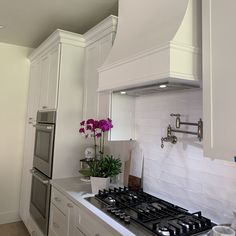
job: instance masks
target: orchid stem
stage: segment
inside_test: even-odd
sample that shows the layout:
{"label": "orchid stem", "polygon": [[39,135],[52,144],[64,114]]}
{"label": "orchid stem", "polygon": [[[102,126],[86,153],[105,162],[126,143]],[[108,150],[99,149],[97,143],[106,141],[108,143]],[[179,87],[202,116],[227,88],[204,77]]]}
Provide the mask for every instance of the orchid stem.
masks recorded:
{"label": "orchid stem", "polygon": [[97,157],[96,147],[97,149],[96,145],[97,147],[96,142],[95,130],[94,133],[94,139],[95,153],[95,160]]}
{"label": "orchid stem", "polygon": [[105,137],[104,132],[102,132],[102,136],[103,140],[101,141],[103,141],[102,148],[102,156],[104,153],[104,135]]}

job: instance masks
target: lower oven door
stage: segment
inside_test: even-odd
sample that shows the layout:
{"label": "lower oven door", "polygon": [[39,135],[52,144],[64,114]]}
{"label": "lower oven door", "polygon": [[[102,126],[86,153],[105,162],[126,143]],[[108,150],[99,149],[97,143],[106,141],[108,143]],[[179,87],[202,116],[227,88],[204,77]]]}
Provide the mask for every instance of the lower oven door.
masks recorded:
{"label": "lower oven door", "polygon": [[30,213],[35,222],[44,234],[47,235],[48,231],[49,221],[50,198],[51,189],[49,179],[35,169],[31,169],[32,177],[31,197],[30,206]]}

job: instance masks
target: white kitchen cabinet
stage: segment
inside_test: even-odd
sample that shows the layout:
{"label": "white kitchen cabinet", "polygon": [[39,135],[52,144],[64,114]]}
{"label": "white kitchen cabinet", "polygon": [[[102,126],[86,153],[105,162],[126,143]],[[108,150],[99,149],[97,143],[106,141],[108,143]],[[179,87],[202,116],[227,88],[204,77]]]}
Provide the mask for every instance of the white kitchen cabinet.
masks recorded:
{"label": "white kitchen cabinet", "polygon": [[30,83],[28,101],[28,107],[24,149],[24,157],[22,173],[20,205],[20,216],[28,229],[29,215],[29,210],[31,186],[31,175],[29,171],[32,167],[33,159],[35,132],[34,123],[35,125],[37,111],[44,108],[57,110],[56,131],[54,143],[54,151],[53,178],[60,177],[68,177],[78,175],[79,163],[79,158],[82,152],[78,144],[80,137],[79,132],[76,131],[76,127],[79,127],[79,122],[82,118],[83,92],[83,84],[84,48],[85,46],[83,36],[68,32],[57,30],[30,55],[31,64],[30,71]]}
{"label": "white kitchen cabinet", "polygon": [[103,64],[109,53],[111,49],[113,43],[116,30],[117,18],[118,17],[110,16],[87,32],[84,36],[86,40],[87,44],[85,51],[85,67],[84,102],[84,108],[83,115],[84,119],[95,118],[107,118],[109,115],[110,93],[98,93],[98,68]]}
{"label": "white kitchen cabinet", "polygon": [[235,41],[236,43],[236,29],[234,25],[236,18],[235,11],[236,7],[236,3],[234,0],[230,0],[226,2],[219,0],[202,0],[203,18],[203,110],[204,132],[204,155],[209,157],[222,159],[232,161],[236,153],[235,136],[236,130],[235,119],[236,113],[235,108],[235,95],[236,81],[234,77],[235,72],[236,50]]}
{"label": "white kitchen cabinet", "polygon": [[114,230],[108,225],[103,222],[91,212],[90,212],[80,204],[76,205],[70,200],[61,192],[54,187],[52,189],[50,219],[49,236],[120,236],[120,234]]}
{"label": "white kitchen cabinet", "polygon": [[[118,100],[117,102],[118,94],[112,95],[112,92],[98,92],[98,82],[99,78],[98,69],[102,66],[106,59],[112,47],[115,35],[116,30],[117,18],[112,16],[111,16],[93,28],[85,34],[85,38],[88,42],[85,51],[85,76],[84,99],[84,108],[83,115],[84,119],[94,118],[101,119],[105,119],[109,117],[113,120],[114,127],[111,131],[108,139],[112,141],[117,141],[134,139],[134,128],[133,130],[134,123],[133,116],[134,102],[133,104],[134,99],[131,97],[125,96],[124,95],[118,105]],[[102,29],[110,25],[110,29],[105,31]]]}
{"label": "white kitchen cabinet", "polygon": [[76,227],[76,214],[78,210],[78,207],[66,197],[59,191],[55,188],[53,188],[52,191],[51,202],[50,217],[49,236],[83,236],[85,235],[81,230]]}
{"label": "white kitchen cabinet", "polygon": [[40,62],[41,60],[41,64],[40,93],[40,109],[56,109],[57,107],[57,98],[58,86],[59,70],[60,48],[60,44],[54,47],[46,52],[46,54],[41,57]]}

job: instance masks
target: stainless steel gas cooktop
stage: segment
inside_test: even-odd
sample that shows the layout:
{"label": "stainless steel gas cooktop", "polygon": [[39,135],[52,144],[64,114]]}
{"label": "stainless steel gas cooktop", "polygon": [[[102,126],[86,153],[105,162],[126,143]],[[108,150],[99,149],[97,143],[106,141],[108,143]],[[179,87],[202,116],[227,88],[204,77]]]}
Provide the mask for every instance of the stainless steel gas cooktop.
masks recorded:
{"label": "stainless steel gas cooktop", "polygon": [[136,235],[139,236],[143,235],[162,236],[180,236],[201,235],[210,230],[215,224],[211,222],[211,220],[202,216],[201,212],[190,213],[185,209],[170,203],[146,193],[141,189],[135,191],[125,187],[123,188],[117,188],[106,190],[100,190],[98,194],[93,197],[86,198],[89,202],[110,216]]}

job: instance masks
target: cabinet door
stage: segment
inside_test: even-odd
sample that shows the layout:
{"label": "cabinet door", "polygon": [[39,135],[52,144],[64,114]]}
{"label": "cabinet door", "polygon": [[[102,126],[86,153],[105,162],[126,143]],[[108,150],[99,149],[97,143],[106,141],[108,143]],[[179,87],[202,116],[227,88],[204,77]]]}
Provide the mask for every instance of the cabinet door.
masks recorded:
{"label": "cabinet door", "polygon": [[32,167],[33,159],[34,144],[35,134],[35,128],[32,126],[35,124],[37,111],[39,109],[40,79],[41,64],[38,62],[32,62],[30,70],[30,82],[28,96],[28,101],[27,116],[25,134],[24,141],[23,160],[22,175],[21,182],[20,205],[20,214],[21,218],[28,228],[29,216],[29,206],[30,202],[31,184],[31,175],[29,171]]}
{"label": "cabinet door", "polygon": [[[99,119],[110,117],[110,113],[111,97],[111,93],[109,92],[99,92],[98,94],[97,115]],[[100,43],[100,60],[99,67],[103,65],[112,47],[112,36],[110,35],[101,40]],[[97,85],[98,87],[98,84]]]}
{"label": "cabinet door", "polygon": [[67,236],[67,219],[65,215],[56,207],[55,208],[54,204],[51,204],[50,217],[50,231],[52,235],[61,236]]}
{"label": "cabinet door", "polygon": [[58,80],[59,66],[60,46],[56,46],[43,56],[42,55],[41,62],[41,82],[40,89],[41,87],[40,94],[40,108],[43,109],[56,109],[57,105]]}
{"label": "cabinet door", "polygon": [[76,226],[76,208],[77,210],[75,203],[74,205],[71,201],[67,201],[67,230],[68,228],[67,236],[74,236],[78,235],[75,233],[77,233]]}
{"label": "cabinet door", "polygon": [[86,236],[120,236],[121,234],[113,230],[113,229],[106,225],[106,226],[100,222],[96,216],[89,212],[81,209],[79,208],[77,213],[78,215],[76,225]]}
{"label": "cabinet door", "polygon": [[58,86],[59,82],[58,80],[59,76],[59,71],[60,53],[60,45],[59,45],[53,49],[50,53],[49,57],[50,57],[49,79],[48,84],[48,91],[47,96],[48,100],[47,105],[50,109],[56,109],[57,107]]}
{"label": "cabinet door", "polygon": [[33,163],[34,140],[35,136],[35,128],[31,125],[27,124],[26,127],[24,144],[23,159],[22,175],[21,180],[20,204],[19,210],[21,219],[25,224],[27,226],[29,218],[29,207],[30,203],[31,187],[31,178],[30,169],[32,169]]}
{"label": "cabinet door", "polygon": [[236,131],[235,118],[236,114],[235,105],[235,96],[236,80],[234,75],[235,71],[236,52],[236,48],[235,44],[236,40],[236,29],[234,25],[236,18],[235,12],[236,6],[236,1],[230,0],[226,2],[219,0],[206,0],[202,1],[203,17],[203,107],[204,129],[204,155],[207,156],[232,161],[234,156],[236,155],[235,135]]}
{"label": "cabinet door", "polygon": [[39,101],[40,103],[40,86],[41,80],[40,82],[41,76],[41,65],[42,65],[40,61],[34,61],[36,62],[32,62],[30,68],[30,81],[28,95],[28,99],[27,118],[32,122],[36,122],[36,120],[37,110],[38,110],[40,106]]}
{"label": "cabinet door", "polygon": [[98,74],[97,70],[99,63],[99,42],[96,42],[86,48],[85,70],[85,78],[84,99],[84,119],[95,118],[97,117],[97,112],[98,96],[97,92],[98,84]]}
{"label": "cabinet door", "polygon": [[47,108],[48,98],[48,90],[49,74],[49,70],[50,64],[49,66],[50,60],[48,53],[41,58],[41,70],[40,87],[40,109],[42,109]]}
{"label": "cabinet door", "polygon": [[84,108],[84,119],[100,117],[98,118],[104,118],[108,117],[109,113],[109,94],[99,94],[97,90],[98,88],[98,68],[103,64],[109,53],[111,49],[112,45],[112,34],[107,36],[92,44],[86,48],[85,72],[85,85]]}

